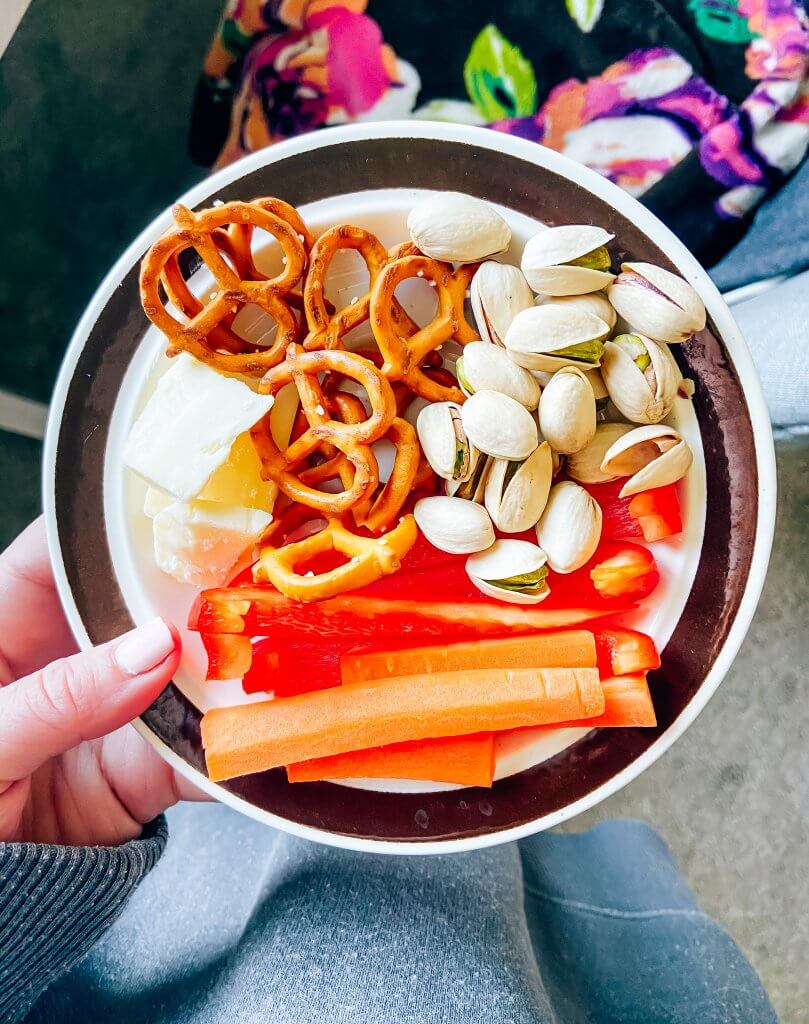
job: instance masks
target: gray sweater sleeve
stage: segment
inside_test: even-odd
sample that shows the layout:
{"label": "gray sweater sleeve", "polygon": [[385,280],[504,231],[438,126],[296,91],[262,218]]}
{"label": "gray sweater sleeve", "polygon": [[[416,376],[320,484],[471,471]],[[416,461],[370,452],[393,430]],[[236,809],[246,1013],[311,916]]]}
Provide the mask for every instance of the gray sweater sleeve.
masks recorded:
{"label": "gray sweater sleeve", "polygon": [[119,847],[73,847],[27,843],[0,843],[0,1021],[9,1024],[22,1020],[45,989],[81,959],[122,910],[129,896],[158,860],[166,844],[168,832],[162,816],[144,828],[142,836]]}

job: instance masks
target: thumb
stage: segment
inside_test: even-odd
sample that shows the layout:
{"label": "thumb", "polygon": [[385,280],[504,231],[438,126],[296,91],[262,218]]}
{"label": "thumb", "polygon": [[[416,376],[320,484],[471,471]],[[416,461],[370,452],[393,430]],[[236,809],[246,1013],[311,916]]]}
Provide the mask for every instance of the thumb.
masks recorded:
{"label": "thumb", "polygon": [[59,660],[0,689],[0,780],[9,781],[25,778],[48,760],[72,748],[82,741],[102,736],[129,722],[147,708],[169,681],[179,662],[180,643],[176,633],[159,617],[115,640],[87,652]]}

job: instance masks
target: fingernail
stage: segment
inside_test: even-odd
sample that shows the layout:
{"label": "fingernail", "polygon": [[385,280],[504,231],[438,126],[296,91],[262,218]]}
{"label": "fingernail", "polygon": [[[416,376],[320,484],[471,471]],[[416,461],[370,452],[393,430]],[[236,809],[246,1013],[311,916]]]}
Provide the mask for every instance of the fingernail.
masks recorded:
{"label": "fingernail", "polygon": [[133,676],[146,672],[161,663],[172,651],[175,645],[175,640],[169,628],[161,618],[156,618],[150,622],[133,630],[122,639],[114,652],[115,661],[122,670]]}

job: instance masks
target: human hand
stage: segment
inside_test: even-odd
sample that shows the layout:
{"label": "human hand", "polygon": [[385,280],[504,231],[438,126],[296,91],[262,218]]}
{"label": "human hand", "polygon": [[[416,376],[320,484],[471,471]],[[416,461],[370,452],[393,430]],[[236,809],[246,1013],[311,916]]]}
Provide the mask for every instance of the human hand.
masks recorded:
{"label": "human hand", "polygon": [[116,845],[138,836],[143,825],[180,799],[205,799],[198,790],[172,770],[128,723],[149,706],[171,678],[180,657],[180,638],[159,618],[116,640],[79,655],[56,594],[46,543],[44,523],[41,518],[26,529],[0,557],[0,841],[27,841],[76,845]]}

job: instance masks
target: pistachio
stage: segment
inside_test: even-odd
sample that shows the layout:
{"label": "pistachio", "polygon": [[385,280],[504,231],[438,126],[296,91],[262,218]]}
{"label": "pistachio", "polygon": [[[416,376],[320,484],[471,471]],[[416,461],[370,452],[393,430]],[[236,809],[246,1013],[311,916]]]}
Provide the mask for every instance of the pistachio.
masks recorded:
{"label": "pistachio", "polygon": [[543,436],[555,451],[568,455],[577,452],[586,446],[594,435],[596,428],[596,402],[593,390],[588,380],[589,375],[574,367],[565,367],[556,373],[543,392],[539,407],[539,426]]}
{"label": "pistachio", "polygon": [[505,350],[483,341],[467,343],[455,366],[457,379],[464,393],[469,397],[479,390],[489,390],[502,393],[518,402],[530,411],[536,408],[539,401],[540,386],[527,370],[515,363]]}
{"label": "pistachio", "polygon": [[416,427],[422,450],[431,467],[437,475],[447,480],[464,481],[468,479],[472,471],[473,451],[463,426],[460,408],[456,403],[442,402],[425,405],[417,416]]}
{"label": "pistachio", "polygon": [[536,524],[544,509],[550,490],[553,470],[551,449],[547,442],[543,442],[525,461],[512,461],[504,459],[493,459],[486,482],[485,493],[485,503],[492,520],[499,529],[507,533],[518,533],[531,528]]}
{"label": "pistachio", "polygon": [[633,429],[617,438],[604,454],[600,469],[611,478],[629,476],[619,493],[619,497],[627,497],[648,489],[662,487],[680,480],[688,471],[694,459],[689,446],[675,428],[663,425],[649,425]]}
{"label": "pistachio", "polygon": [[562,308],[579,310],[591,313],[602,319],[610,329],[614,328],[617,318],[617,312],[603,292],[597,291],[579,295],[550,298],[540,295],[535,300],[535,305],[552,305]]}
{"label": "pistachio", "polygon": [[536,291],[548,296],[567,296],[584,294],[602,289],[613,281],[614,275],[609,272],[611,257],[605,246],[614,236],[600,227],[584,225],[565,225],[544,229],[529,239],[522,254],[521,268],[531,287]]}
{"label": "pistachio", "polygon": [[620,273],[608,290],[608,298],[619,314],[637,331],[656,341],[674,343],[683,341],[704,328],[706,320],[705,307],[695,289],[682,278],[662,268],[643,262],[627,262],[622,265]]}
{"label": "pistachio", "polygon": [[488,260],[482,264],[475,274],[470,285],[470,302],[480,336],[483,340],[502,347],[504,335],[515,315],[533,304],[533,294],[523,274],[517,267]]}
{"label": "pistachio", "polygon": [[605,419],[608,405],[610,400],[608,391],[604,382],[603,375],[600,369],[596,369],[588,372],[588,380],[595,396],[597,421],[602,421]]}
{"label": "pistachio", "polygon": [[630,424],[620,423],[602,423],[597,426],[594,436],[587,446],[567,459],[567,471],[569,476],[579,483],[600,483],[615,479],[615,475],[602,471],[601,466],[605,453],[616,440],[633,429]]}
{"label": "pistachio", "polygon": [[575,571],[587,562],[596,550],[601,536],[602,514],[600,507],[587,491],[572,481],[562,481],[552,487],[546,507],[536,529],[539,543],[547,555],[549,564],[554,571],[565,574]]}
{"label": "pistachio", "polygon": [[622,334],[606,344],[601,369],[604,382],[613,403],[624,416],[633,422],[646,424],[659,422],[671,412],[682,376],[669,348],[639,334]]}
{"label": "pistachio", "polygon": [[599,365],[604,349],[603,343],[609,333],[609,326],[599,317],[587,311],[545,304],[522,311],[514,318],[504,340],[506,348],[515,362],[531,370],[554,371],[569,365],[576,366],[585,371]]}
{"label": "pistachio", "polygon": [[414,507],[414,517],[419,528],[430,543],[441,550],[455,554],[465,554],[484,550],[492,545],[495,539],[493,527],[488,514],[483,506],[458,497],[432,496],[418,500]]}
{"label": "pistachio", "polygon": [[466,481],[448,480],[444,484],[445,493],[449,496],[455,496],[480,503],[484,500],[485,487],[491,465],[494,460],[473,448],[472,469],[469,477]]}
{"label": "pistachio", "polygon": [[537,604],[551,593],[547,580],[546,554],[537,546],[525,541],[506,539],[497,541],[486,551],[470,556],[466,563],[466,571],[474,585],[483,593],[498,600],[515,604]]}
{"label": "pistachio", "polygon": [[407,223],[412,242],[426,255],[435,259],[458,263],[468,263],[486,259],[507,249],[511,238],[511,231],[507,223],[492,206],[478,198],[456,192],[434,192],[411,209]]}
{"label": "pistachio", "polygon": [[536,422],[525,407],[506,395],[490,390],[481,390],[472,395],[461,408],[461,420],[469,441],[482,452],[499,458],[524,459],[534,451],[538,443]]}

